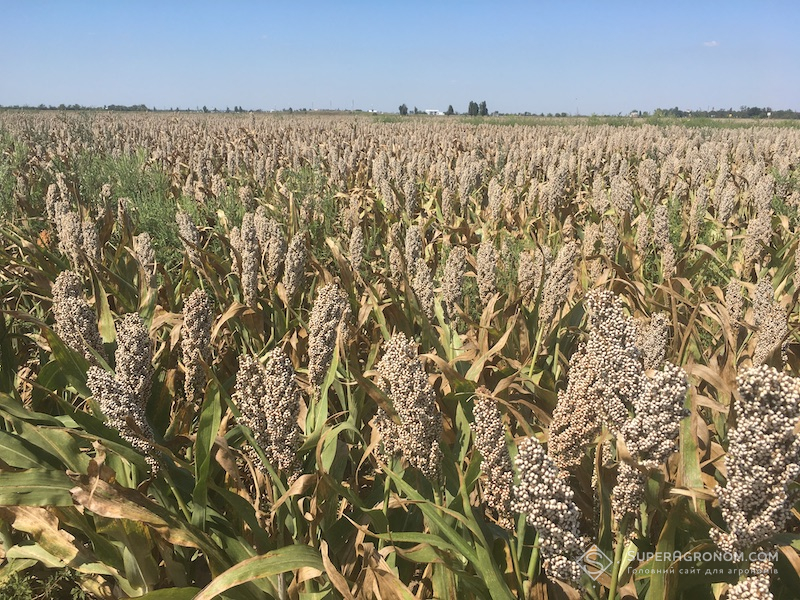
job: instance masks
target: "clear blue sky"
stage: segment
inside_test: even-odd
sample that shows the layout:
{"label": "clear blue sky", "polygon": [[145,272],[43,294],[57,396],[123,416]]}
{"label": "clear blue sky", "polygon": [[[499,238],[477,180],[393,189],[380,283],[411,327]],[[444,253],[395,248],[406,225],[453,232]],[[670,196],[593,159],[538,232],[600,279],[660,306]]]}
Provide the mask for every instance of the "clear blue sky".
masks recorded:
{"label": "clear blue sky", "polygon": [[800,110],[800,1],[596,1],[462,2],[380,1],[234,2],[0,0],[0,105],[145,104],[150,107],[213,108],[354,108],[396,111],[399,105],[466,111],[469,100],[486,100],[489,109],[504,112],[570,112],[607,114],[676,106],[686,109],[748,105]]}

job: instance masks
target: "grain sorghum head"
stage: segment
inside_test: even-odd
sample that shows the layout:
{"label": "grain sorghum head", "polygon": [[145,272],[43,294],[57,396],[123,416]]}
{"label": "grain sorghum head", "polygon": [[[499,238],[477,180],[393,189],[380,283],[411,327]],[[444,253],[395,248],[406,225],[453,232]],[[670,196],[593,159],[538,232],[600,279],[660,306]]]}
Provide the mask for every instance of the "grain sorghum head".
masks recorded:
{"label": "grain sorghum head", "polygon": [[405,199],[405,209],[409,218],[413,218],[419,210],[419,200],[415,181],[413,175],[408,174],[405,179],[402,187]]}
{"label": "grain sorghum head", "polygon": [[798,497],[797,490],[789,487],[800,475],[800,437],[794,432],[800,415],[800,381],[765,365],[748,369],[737,378],[738,395],[734,397],[735,425],[729,432],[729,445],[725,460],[727,479],[725,486],[716,488],[721,511],[729,532],[711,530],[712,538],[725,552],[743,551],[756,548],[774,535],[783,531]]}
{"label": "grain sorghum head", "polygon": [[105,353],[102,340],[99,333],[96,314],[89,306],[83,297],[83,287],[80,277],[72,271],[64,271],[57,276],[52,288],[53,306],[52,308],[55,320],[54,331],[68,347],[84,356],[90,364],[98,364],[90,349],[96,352],[105,359]]}
{"label": "grain sorghum head", "polygon": [[292,239],[287,250],[284,269],[283,281],[287,296],[291,300],[305,285],[305,270],[307,258],[307,252],[304,234],[298,233]]}
{"label": "grain sorghum head", "polygon": [[770,590],[770,576],[773,571],[773,564],[769,561],[755,561],[750,563],[748,570],[750,574],[746,577],[733,585],[729,585],[728,590],[727,600],[773,600],[774,597]]}
{"label": "grain sorghum head", "polygon": [[536,438],[530,437],[519,443],[515,465],[519,481],[514,487],[513,508],[526,516],[527,524],[535,528],[538,533],[543,564],[548,576],[565,581],[578,582],[581,575],[580,558],[588,545],[580,533],[580,511],[574,502],[574,493],[561,473]]}
{"label": "grain sorghum head", "polygon": [[365,247],[364,242],[364,237],[362,229],[360,225],[355,225],[352,230],[349,242],[349,260],[351,267],[354,272],[358,271],[363,260],[364,251]]}
{"label": "grain sorghum head", "polygon": [[384,354],[377,366],[379,377],[378,386],[390,399],[400,421],[399,425],[393,422],[381,407],[377,411],[375,425],[381,436],[385,455],[401,455],[431,480],[437,480],[440,471],[441,451],[439,443],[442,433],[442,418],[437,406],[435,392],[430,384],[422,364],[418,359],[415,341],[407,339],[403,333],[396,333],[384,346]]}
{"label": "grain sorghum head", "polygon": [[663,250],[670,245],[671,247],[668,211],[667,206],[659,204],[655,208],[653,214],[653,239],[657,248]]}
{"label": "grain sorghum head", "polygon": [[287,245],[280,226],[276,220],[267,216],[266,210],[263,206],[259,206],[254,215],[253,220],[258,244],[265,262],[267,278],[270,286],[274,286],[280,278],[287,249]]}
{"label": "grain sorghum head", "polygon": [[146,405],[149,400],[154,369],[152,363],[152,344],[147,330],[141,317],[138,313],[129,313],[120,321],[116,323],[117,347],[115,352],[116,374],[116,379],[130,389],[134,396],[135,401],[142,406]]}
{"label": "grain sorghum head", "polygon": [[494,246],[491,239],[484,239],[481,243],[478,250],[476,259],[477,267],[477,279],[480,298],[485,307],[494,294],[497,293],[496,282],[497,256]]}
{"label": "grain sorghum head", "polygon": [[695,193],[694,200],[691,204],[689,220],[689,231],[690,237],[695,243],[702,230],[708,205],[709,197],[709,193],[707,187],[701,183],[697,188]]}
{"label": "grain sorghum head", "polygon": [[261,258],[261,253],[257,236],[253,213],[244,213],[240,233],[240,251],[242,259],[242,268],[240,276],[244,303],[251,308],[256,308],[258,300],[258,280]]}
{"label": "grain sorghum head", "polygon": [[593,177],[592,188],[592,193],[590,199],[590,203],[595,212],[601,215],[606,211],[610,204],[606,188],[605,181],[601,173],[597,172]]}
{"label": "grain sorghum head", "polygon": [[648,469],[655,469],[666,462],[677,449],[676,442],[679,432],[681,419],[688,416],[684,403],[689,385],[687,375],[682,368],[667,362],[661,371],[655,372],[652,377],[645,380],[643,391],[633,400],[634,417],[622,427],[622,435],[632,457]]}
{"label": "grain sorghum head", "polygon": [[242,423],[251,429],[255,437],[259,436],[258,432],[263,432],[267,429],[265,412],[261,410],[261,402],[266,394],[266,388],[264,370],[256,358],[248,355],[239,357],[239,369],[237,373],[234,397],[236,403],[240,410]]}
{"label": "grain sorghum head", "polygon": [[449,187],[446,186],[442,188],[441,195],[441,208],[444,221],[445,224],[451,224],[457,215],[457,206],[454,191]]}
{"label": "grain sorghum head", "polygon": [[[117,430],[122,438],[130,443],[132,447],[144,456],[154,475],[159,469],[156,452],[152,445],[154,438],[152,430],[145,416],[145,405],[138,401],[134,391],[112,374],[96,366],[91,366],[87,373],[87,384],[98,403],[102,412],[106,416],[109,427]],[[139,429],[138,433],[130,426],[130,421]]]}
{"label": "grain sorghum head", "polygon": [[641,258],[645,258],[649,247],[653,242],[653,231],[649,219],[645,213],[641,213],[638,218],[638,223],[636,231],[636,244],[637,252]]}
{"label": "grain sorghum head", "polygon": [[753,200],[757,214],[767,214],[771,212],[771,206],[774,193],[774,188],[775,180],[770,174],[765,174],[757,181],[753,195]]}
{"label": "grain sorghum head", "polygon": [[447,316],[451,321],[455,319],[457,313],[456,307],[462,307],[463,297],[463,282],[467,261],[467,250],[462,246],[454,246],[450,251],[445,266],[442,281],[442,293]]}
{"label": "grain sorghum head", "polygon": [[608,216],[602,220],[602,241],[605,254],[614,262],[616,255],[620,242],[619,233],[615,224]]}
{"label": "grain sorghum head", "polygon": [[770,248],[773,233],[771,219],[771,215],[766,212],[758,212],[748,223],[742,248],[743,262],[745,266],[745,271],[749,271],[750,267],[759,260],[765,248]]}
{"label": "grain sorghum head", "polygon": [[488,206],[490,214],[490,222],[493,227],[498,228],[504,227],[502,222],[504,209],[503,200],[503,189],[499,177],[495,176],[489,181],[488,190]]}
{"label": "grain sorghum head", "polygon": [[90,348],[105,358],[102,340],[99,334],[95,312],[91,309],[83,298],[68,297],[59,301],[54,300],[53,309],[55,320],[54,331],[68,347],[83,355],[90,364],[97,364],[97,360],[91,352]]}
{"label": "grain sorghum head", "polygon": [[623,175],[616,175],[611,179],[610,199],[615,211],[620,218],[625,214],[629,213],[633,205],[633,197],[632,186]]}
{"label": "grain sorghum head", "polygon": [[728,181],[721,190],[721,194],[717,199],[717,216],[719,221],[726,226],[735,212],[736,204],[737,188],[733,182]]}
{"label": "grain sorghum head", "polygon": [[408,277],[409,281],[413,281],[418,258],[422,257],[423,247],[423,242],[421,233],[419,228],[412,225],[407,230],[405,238],[405,260],[408,271]]}
{"label": "grain sorghum head", "polygon": [[101,258],[101,252],[97,224],[88,220],[83,220],[81,226],[82,238],[82,248],[87,259],[93,266],[97,266]]}
{"label": "grain sorghum head", "polygon": [[412,288],[418,299],[421,307],[426,315],[431,321],[434,317],[434,310],[435,304],[433,282],[431,271],[424,259],[420,257],[417,262],[414,272],[414,277],[412,283]]}
{"label": "grain sorghum head", "polygon": [[63,199],[62,200],[57,184],[51,184],[48,186],[45,203],[47,214],[50,220],[57,224],[57,222],[60,218],[61,214],[69,210],[69,202]]}
{"label": "grain sorghum head", "polygon": [[[251,429],[256,442],[262,449],[268,461],[286,474],[291,483],[300,473],[300,465],[296,454],[302,435],[297,422],[300,409],[300,392],[291,361],[280,348],[276,348],[269,354],[266,366],[262,366],[254,357],[240,356],[234,398],[240,409],[242,423]],[[254,452],[253,457],[263,472],[267,471]]]}
{"label": "grain sorghum head", "polygon": [[346,336],[346,330],[351,313],[347,295],[339,287],[335,282],[321,287],[313,306],[309,322],[309,339],[308,346],[309,364],[308,368],[310,381],[317,386],[321,384],[331,364],[335,345],[337,341],[337,336],[342,335]]}
{"label": "grain sorghum head", "polygon": [[597,412],[599,401],[593,388],[596,377],[594,372],[595,366],[591,358],[586,355],[586,348],[583,344],[571,358],[567,389],[558,391],[558,401],[553,413],[549,429],[548,454],[561,471],[565,473],[573,473],[579,468],[588,446],[592,444],[600,431],[601,421]]}
{"label": "grain sorghum head", "polygon": [[60,272],[52,286],[52,295],[54,301],[59,301],[68,298],[78,298],[83,296],[83,284],[80,276],[73,271],[67,270]]}
{"label": "grain sorghum head", "polygon": [[674,246],[669,242],[662,250],[662,276],[665,281],[675,275],[677,264],[676,252]]}
{"label": "grain sorghum head", "polygon": [[539,317],[539,327],[552,327],[552,322],[566,299],[571,285],[574,279],[574,262],[580,252],[577,242],[570,242],[563,245],[549,269],[542,294]]}
{"label": "grain sorghum head", "polygon": [[[643,498],[646,481],[645,475],[632,465],[624,461],[619,463],[616,482],[612,492],[611,501],[613,518],[619,528],[626,517],[635,518],[639,515],[640,507]],[[634,523],[628,523],[628,530],[621,532],[627,537]]]}
{"label": "grain sorghum head", "polygon": [[181,343],[183,363],[185,368],[184,390],[186,401],[198,406],[201,404],[206,381],[205,368],[202,364],[209,361],[211,354],[210,350],[211,332],[214,315],[211,300],[203,290],[198,288],[185,300],[183,312],[182,339]]}
{"label": "grain sorghum head", "polygon": [[143,270],[148,275],[148,286],[154,285],[156,256],[149,233],[144,232],[133,237],[133,247],[135,255]]}
{"label": "grain sorghum head", "polygon": [[238,188],[238,197],[243,207],[245,212],[249,212],[253,211],[255,207],[255,203],[252,190],[249,186],[242,186]]}
{"label": "grain sorghum head", "polygon": [[476,390],[473,410],[474,418],[473,430],[476,448],[484,459],[480,467],[487,477],[483,490],[486,503],[495,512],[499,526],[509,530],[514,528],[512,504],[513,474],[511,461],[505,439],[505,432],[501,416],[495,401],[485,387],[481,387]]}
{"label": "grain sorghum head", "polygon": [[200,243],[200,238],[199,231],[188,213],[180,210],[176,212],[176,221],[184,248],[192,264],[197,267],[201,266],[200,254],[197,249]]}
{"label": "grain sorghum head", "polygon": [[733,335],[733,340],[735,344],[739,327],[739,322],[743,315],[743,308],[742,285],[738,279],[732,278],[726,288],[724,297],[727,310],[729,314]]}
{"label": "grain sorghum head", "polygon": [[587,295],[586,302],[589,315],[589,335],[586,347],[586,353],[595,377],[592,387],[599,401],[598,410],[612,432],[618,432],[627,420],[629,408],[642,391],[644,381],[641,354],[635,343],[637,331],[635,321],[624,313],[622,302],[619,297],[608,291],[596,291]]}
{"label": "grain sorghum head", "polygon": [[270,438],[269,456],[271,461],[290,476],[290,480],[294,480],[299,473],[300,466],[296,454],[300,444],[302,433],[298,424],[301,397],[293,366],[288,356],[278,346],[269,355],[265,370],[265,385],[264,410],[266,414],[266,423]]}
{"label": "grain sorghum head", "polygon": [[62,212],[56,223],[57,232],[59,240],[59,250],[68,257],[73,268],[78,268],[83,262],[82,258],[83,246],[83,232],[81,220],[79,214],[75,211],[69,211]]}
{"label": "grain sorghum head", "polygon": [[398,248],[392,245],[389,252],[389,256],[390,278],[392,283],[395,288],[399,287],[403,277],[404,264],[402,254]]}
{"label": "grain sorghum head", "polygon": [[787,313],[780,304],[773,300],[772,280],[767,274],[759,279],[753,301],[754,315],[754,320],[758,333],[757,341],[752,358],[754,366],[764,363],[773,352],[782,346],[789,333]]}
{"label": "grain sorghum head", "polygon": [[661,312],[653,314],[648,324],[640,324],[640,332],[637,338],[637,345],[641,350],[643,357],[643,361],[645,370],[654,369],[658,368],[665,359],[669,337],[670,320],[666,313]]}

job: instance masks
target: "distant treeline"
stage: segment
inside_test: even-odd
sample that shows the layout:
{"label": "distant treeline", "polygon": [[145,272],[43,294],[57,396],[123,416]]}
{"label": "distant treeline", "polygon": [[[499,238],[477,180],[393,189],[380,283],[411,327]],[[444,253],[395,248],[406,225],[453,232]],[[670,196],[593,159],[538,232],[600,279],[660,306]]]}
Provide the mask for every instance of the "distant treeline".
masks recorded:
{"label": "distant treeline", "polygon": [[39,110],[75,111],[96,110],[104,110],[124,112],[139,112],[151,110],[145,104],[140,104],[128,106],[124,105],[111,105],[99,107],[93,106],[85,106],[77,104],[66,105],[62,104],[56,106],[41,104],[37,106],[22,105],[0,106],[0,109],[16,109]]}
{"label": "distant treeline", "polygon": [[665,109],[659,108],[653,111],[652,115],[656,117],[674,117],[685,118],[689,117],[706,118],[753,118],[758,119],[762,118],[785,119],[800,119],[800,112],[788,109],[780,110],[774,110],[769,107],[755,107],[741,106],[738,110],[733,108],[704,110],[692,110],[690,111],[682,110],[677,107]]}
{"label": "distant treeline", "polygon": [[[651,112],[634,110],[629,116],[654,117],[693,118],[779,119],[800,119],[800,112],[788,109],[773,110],[769,107],[754,107],[742,106],[738,109],[726,108],[703,110],[684,110],[677,107],[671,108],[658,108]],[[225,112],[230,113],[263,112],[262,109],[247,110],[239,106],[223,109],[208,109],[205,105],[201,108],[149,108],[143,104],[129,105],[85,106],[77,104],[55,106],[41,104],[37,106],[22,105],[0,106],[0,109],[70,111],[85,111],[102,110],[118,112],[144,112],[148,111],[161,112]],[[485,102],[480,103],[470,102],[469,114],[488,115]],[[306,112],[310,109],[296,109],[288,108],[278,112]],[[545,115],[549,117],[573,116],[565,112]],[[408,114],[408,110],[403,104],[400,110],[401,114]],[[518,114],[526,116],[536,116],[536,113],[526,112]],[[452,114],[452,105],[446,114]],[[543,112],[540,116],[545,116]]]}

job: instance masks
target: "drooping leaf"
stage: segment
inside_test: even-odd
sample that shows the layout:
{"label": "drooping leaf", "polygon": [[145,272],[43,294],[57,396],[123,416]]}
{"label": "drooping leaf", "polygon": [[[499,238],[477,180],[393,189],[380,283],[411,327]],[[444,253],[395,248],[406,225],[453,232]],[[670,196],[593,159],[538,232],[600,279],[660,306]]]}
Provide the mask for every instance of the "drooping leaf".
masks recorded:
{"label": "drooping leaf", "polygon": [[73,504],[70,494],[72,483],[66,473],[54,470],[30,469],[25,471],[13,472],[0,472],[0,505],[41,506],[69,506]]}
{"label": "drooping leaf", "polygon": [[196,596],[194,600],[213,600],[218,594],[242,584],[287,572],[291,572],[303,568],[312,568],[322,573],[325,569],[320,553],[309,546],[301,545],[291,545],[250,559],[236,565],[218,576]]}

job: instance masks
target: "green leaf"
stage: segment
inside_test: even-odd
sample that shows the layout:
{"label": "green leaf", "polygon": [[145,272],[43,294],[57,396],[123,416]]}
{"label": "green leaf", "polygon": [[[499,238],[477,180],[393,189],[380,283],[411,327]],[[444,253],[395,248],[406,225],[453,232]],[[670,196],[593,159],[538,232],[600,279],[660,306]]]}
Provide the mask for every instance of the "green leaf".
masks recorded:
{"label": "green leaf", "polygon": [[8,394],[0,393],[0,411],[5,413],[22,421],[35,423],[39,425],[47,425],[60,426],[60,422],[54,417],[48,414],[31,411],[25,408],[20,401]]}
{"label": "green leaf", "polygon": [[87,385],[87,373],[89,365],[85,358],[67,347],[53,331],[48,328],[43,328],[44,334],[47,339],[52,351],[53,356],[62,368],[64,374],[69,382],[79,394],[86,398],[90,397],[92,394]]}
{"label": "green leaf", "polygon": [[26,471],[14,472],[0,472],[0,505],[55,506],[72,506],[73,502],[70,493],[73,484],[66,474],[58,471],[37,469],[31,469]]}
{"label": "green leaf", "polygon": [[90,461],[89,457],[83,453],[79,445],[73,437],[63,428],[36,426],[24,421],[13,419],[14,426],[18,433],[29,442],[41,448],[61,460],[64,466],[73,471],[85,474]]}
{"label": "green leaf", "polygon": [[90,265],[90,271],[93,291],[95,302],[95,308],[98,314],[98,328],[102,338],[105,343],[110,343],[116,340],[116,333],[114,323],[113,315],[111,311],[105,289],[96,272]]}
{"label": "green leaf", "polygon": [[12,433],[0,430],[0,459],[8,465],[14,467],[24,469],[35,469],[41,467],[44,461],[54,468],[58,466],[57,461],[53,456],[37,447],[26,440]]}
{"label": "green leaf", "polygon": [[[668,599],[674,597],[674,587],[672,583],[673,576],[669,574],[671,561],[654,561],[652,564],[648,597]],[[656,545],[656,556],[672,556],[675,549],[675,537],[677,526],[682,517],[684,503],[681,503],[669,513]]]}
{"label": "green leaf", "polygon": [[141,472],[147,472],[148,467],[143,455],[131,448],[130,443],[122,439],[117,431],[111,429],[97,418],[85,412],[76,410],[72,405],[58,397],[58,402],[61,407],[86,433],[82,433],[79,429],[73,430],[72,435],[82,439],[87,439],[91,441],[98,441],[107,449],[125,459],[132,464]]}
{"label": "green leaf", "polygon": [[282,573],[308,567],[324,572],[324,567],[320,553],[307,545],[294,545],[285,547],[269,553],[251,558],[229,569],[217,577],[196,596],[194,600],[212,600],[219,594],[239,585],[260,579],[267,578]]}
{"label": "green leaf", "polygon": [[[688,393],[684,405],[691,415],[681,421],[680,430],[680,455],[681,459],[679,469],[678,484],[690,489],[704,489],[704,483],[702,477],[696,433],[700,417],[696,409],[694,395]],[[694,499],[694,510],[705,513],[705,501]],[[705,427],[704,423],[699,426]]]}
{"label": "green leaf", "polygon": [[[471,511],[468,516],[455,514],[451,511],[432,503],[419,494],[415,489],[398,475],[385,467],[384,472],[390,477],[398,488],[410,499],[416,501],[417,505],[431,524],[434,532],[444,535],[455,548],[470,562],[486,584],[490,592],[492,598],[508,600],[512,600],[513,597],[496,566],[482,536],[479,525],[475,521]],[[450,526],[444,518],[443,513],[458,518],[470,531],[476,538],[478,542],[473,546],[468,543],[462,533]],[[469,506],[468,496],[465,500],[465,505]],[[462,481],[462,494],[464,489]]]}
{"label": "green leaf", "polygon": [[5,316],[0,316],[0,391],[12,394],[15,388],[14,383],[16,370],[15,365],[14,354],[11,342],[11,336],[9,335]]}
{"label": "green leaf", "polygon": [[211,464],[213,445],[219,429],[221,418],[221,395],[216,378],[211,378],[207,386],[205,399],[201,411],[198,430],[195,443],[195,469],[196,481],[193,493],[193,502],[192,525],[202,529],[206,529],[206,513],[208,498],[208,482]]}

